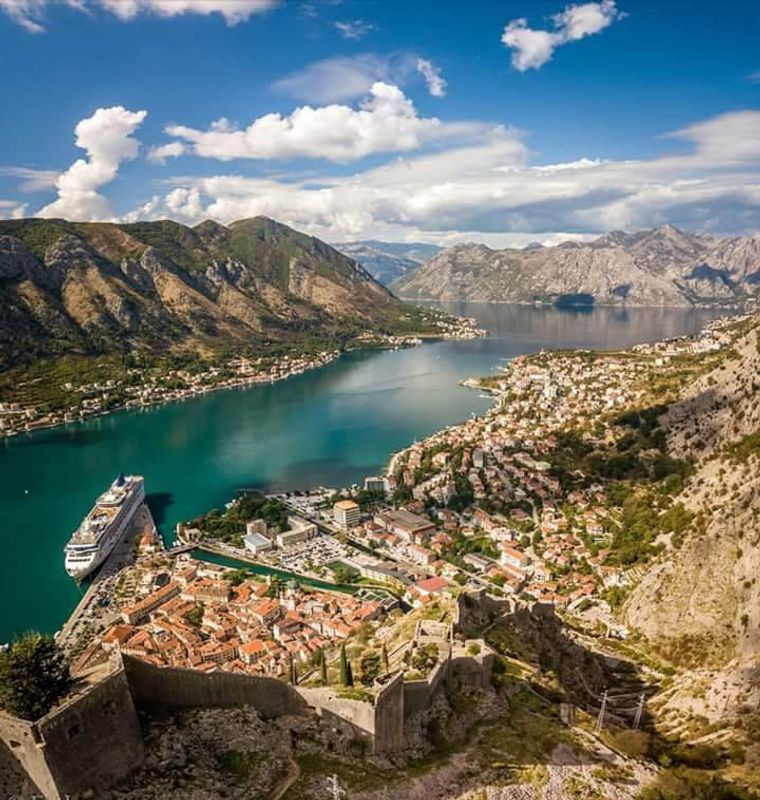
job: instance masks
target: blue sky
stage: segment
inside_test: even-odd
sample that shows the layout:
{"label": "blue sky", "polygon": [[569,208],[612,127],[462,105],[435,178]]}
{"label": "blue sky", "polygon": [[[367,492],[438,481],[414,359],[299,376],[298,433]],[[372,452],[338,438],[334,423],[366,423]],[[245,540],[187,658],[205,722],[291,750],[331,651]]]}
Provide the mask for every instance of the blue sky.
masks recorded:
{"label": "blue sky", "polygon": [[443,242],[473,239],[492,244],[519,244],[671,222],[692,229],[737,233],[760,229],[760,4],[754,2],[603,0],[597,3],[394,0],[279,2],[275,0],[0,0],[0,98],[5,118],[0,130],[0,216],[40,215],[85,219],[147,219],[169,217],[189,224],[211,216],[223,222],[263,213],[330,240],[372,237]]}

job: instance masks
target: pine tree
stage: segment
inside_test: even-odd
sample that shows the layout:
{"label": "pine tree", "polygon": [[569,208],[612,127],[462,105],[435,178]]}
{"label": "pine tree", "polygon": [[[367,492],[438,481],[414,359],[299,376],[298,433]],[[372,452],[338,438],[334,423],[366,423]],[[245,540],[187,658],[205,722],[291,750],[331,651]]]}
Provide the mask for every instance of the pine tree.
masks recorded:
{"label": "pine tree", "polygon": [[324,649],[320,649],[319,653],[320,669],[321,681],[323,685],[328,685],[327,661]]}
{"label": "pine tree", "polygon": [[340,677],[342,685],[349,687],[353,686],[353,679],[351,665],[347,657],[345,643],[341,645],[340,656]]}
{"label": "pine tree", "polygon": [[387,647],[385,643],[383,643],[382,648],[382,655],[385,672],[390,672],[389,655],[388,657]]}

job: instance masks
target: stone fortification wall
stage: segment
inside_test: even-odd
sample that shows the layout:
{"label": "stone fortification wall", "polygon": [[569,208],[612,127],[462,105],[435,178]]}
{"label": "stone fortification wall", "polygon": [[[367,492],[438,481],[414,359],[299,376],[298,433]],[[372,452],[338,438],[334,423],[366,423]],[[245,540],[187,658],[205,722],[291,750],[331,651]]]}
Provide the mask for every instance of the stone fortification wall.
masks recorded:
{"label": "stone fortification wall", "polygon": [[252,706],[263,718],[273,718],[285,715],[304,713],[306,703],[291,685],[274,678],[244,675],[220,671],[205,673],[189,669],[154,666],[134,657],[122,655],[131,691],[137,704],[158,705],[177,708],[190,707],[224,707],[246,705]]}
{"label": "stone fortification wall", "polygon": [[33,723],[0,712],[0,797],[8,797],[20,794],[32,786],[46,797],[57,798],[57,791],[46,762],[38,731]]}
{"label": "stone fortification wall", "polygon": [[31,796],[40,794],[39,789],[31,782],[22,766],[4,742],[0,739],[0,798]]}
{"label": "stone fortification wall", "polygon": [[124,777],[141,763],[144,754],[142,736],[135,708],[123,668],[119,665],[100,680],[84,687],[65,702],[37,721],[31,722],[0,713],[0,734],[5,750],[36,786],[39,793],[49,800],[56,800],[68,794],[76,794],[87,790],[100,791]]}
{"label": "stone fortification wall", "polygon": [[376,753],[394,752],[402,749],[404,741],[404,702],[405,698],[403,673],[397,672],[383,687],[378,693],[375,702],[375,736],[374,749]]}
{"label": "stone fortification wall", "polygon": [[144,755],[142,735],[136,711],[122,667],[83,694],[54,710],[40,720],[38,726],[44,745],[45,757],[60,794],[75,794],[90,788],[97,793],[124,777],[141,763]]}
{"label": "stone fortification wall", "polygon": [[464,592],[458,596],[454,612],[454,626],[456,631],[467,636],[473,634],[500,616],[513,613],[518,603],[514,598],[498,598],[488,594],[484,588],[476,591]]}

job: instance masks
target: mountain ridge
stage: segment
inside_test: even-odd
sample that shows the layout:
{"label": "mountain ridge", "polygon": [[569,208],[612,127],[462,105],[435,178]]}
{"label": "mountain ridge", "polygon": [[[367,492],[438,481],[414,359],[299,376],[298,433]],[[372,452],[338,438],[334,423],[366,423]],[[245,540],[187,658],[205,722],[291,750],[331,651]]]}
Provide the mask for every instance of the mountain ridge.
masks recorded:
{"label": "mountain ridge", "polygon": [[0,222],[0,369],[68,353],[97,354],[135,350],[212,352],[225,347],[238,348],[307,337],[347,338],[369,330],[394,332],[409,327],[409,309],[361,266],[325,243],[263,216],[224,225],[207,220],[191,228],[168,220],[138,223],[75,223],[64,220],[26,219]]}
{"label": "mountain ridge", "polygon": [[760,285],[760,234],[732,237],[687,233],[671,225],[632,233],[612,231],[588,243],[566,242],[550,247],[496,250],[477,243],[460,244],[442,251],[416,270],[391,284],[391,289],[405,299],[418,300],[528,302],[554,302],[566,296],[589,295],[595,303],[604,305],[687,306],[705,304],[738,304],[757,296]]}
{"label": "mountain ridge", "polygon": [[378,240],[361,240],[338,243],[334,245],[336,249],[359,262],[380,282],[386,286],[412,272],[441,250],[440,246],[417,242],[386,242]]}

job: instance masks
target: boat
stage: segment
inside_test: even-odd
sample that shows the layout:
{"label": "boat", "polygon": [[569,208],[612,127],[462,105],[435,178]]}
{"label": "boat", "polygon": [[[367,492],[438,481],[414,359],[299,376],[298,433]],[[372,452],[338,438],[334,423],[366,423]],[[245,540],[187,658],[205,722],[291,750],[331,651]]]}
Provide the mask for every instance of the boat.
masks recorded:
{"label": "boat", "polygon": [[120,473],[115,481],[97,500],[93,507],[84,519],[65,547],[65,569],[69,576],[78,580],[85,578],[102,564],[122,537],[145,498],[144,481],[143,476],[126,476]]}

